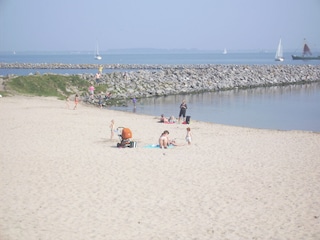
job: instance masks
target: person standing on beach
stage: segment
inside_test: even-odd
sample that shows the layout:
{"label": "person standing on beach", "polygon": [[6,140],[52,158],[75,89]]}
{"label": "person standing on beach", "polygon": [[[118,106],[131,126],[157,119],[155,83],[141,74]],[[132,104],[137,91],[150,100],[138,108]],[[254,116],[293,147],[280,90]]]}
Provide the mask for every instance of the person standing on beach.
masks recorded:
{"label": "person standing on beach", "polygon": [[183,117],[183,121],[185,121],[186,111],[187,107],[186,100],[183,100],[181,104],[180,105],[179,120],[179,124],[180,122],[181,117]]}
{"label": "person standing on beach", "polygon": [[103,92],[101,92],[101,93],[98,97],[98,103],[101,110],[103,106],[102,100],[102,96]]}
{"label": "person standing on beach", "polygon": [[79,102],[79,97],[77,93],[75,96],[74,102],[75,101],[74,111],[75,110],[77,109],[77,106]]}
{"label": "person standing on beach", "polygon": [[136,107],[136,100],[135,96],[132,100],[134,107],[135,109]]}
{"label": "person standing on beach", "polygon": [[66,101],[66,105],[69,110],[70,108],[69,101],[70,101],[69,97],[67,97]]}
{"label": "person standing on beach", "polygon": [[110,126],[111,134],[110,139],[112,140],[114,136],[115,128],[115,123],[113,119],[112,118]]}
{"label": "person standing on beach", "polygon": [[187,128],[187,133],[186,138],[185,138],[189,146],[191,144],[192,136],[190,127]]}
{"label": "person standing on beach", "polygon": [[88,90],[89,90],[90,97],[93,101],[94,97],[94,91],[95,89],[93,85],[91,85]]}

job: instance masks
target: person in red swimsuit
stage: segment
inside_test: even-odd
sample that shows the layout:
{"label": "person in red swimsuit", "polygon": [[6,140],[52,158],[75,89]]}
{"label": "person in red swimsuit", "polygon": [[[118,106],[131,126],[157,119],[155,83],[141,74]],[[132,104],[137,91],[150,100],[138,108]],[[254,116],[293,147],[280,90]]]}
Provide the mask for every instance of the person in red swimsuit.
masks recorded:
{"label": "person in red swimsuit", "polygon": [[75,103],[74,110],[77,109],[77,106],[79,102],[79,97],[77,93],[75,96],[75,101],[74,99]]}

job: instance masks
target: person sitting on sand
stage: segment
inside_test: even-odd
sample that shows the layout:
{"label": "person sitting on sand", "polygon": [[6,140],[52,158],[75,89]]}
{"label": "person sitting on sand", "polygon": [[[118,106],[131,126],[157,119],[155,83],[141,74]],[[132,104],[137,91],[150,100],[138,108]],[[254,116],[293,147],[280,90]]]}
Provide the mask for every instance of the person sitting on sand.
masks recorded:
{"label": "person sitting on sand", "polygon": [[168,119],[163,115],[165,114],[161,114],[160,121],[160,122],[164,123],[168,123],[169,122]]}
{"label": "person sitting on sand", "polygon": [[165,149],[167,148],[169,144],[169,140],[168,135],[169,135],[169,131],[165,130],[161,135],[159,139],[159,144],[160,148],[165,148]]}
{"label": "person sitting on sand", "polygon": [[164,149],[168,148],[169,145],[178,146],[182,146],[185,144],[179,144],[174,140],[170,140],[169,137],[169,131],[167,130],[165,130],[161,135],[159,139],[159,144],[160,148],[166,148]]}
{"label": "person sitting on sand", "polygon": [[175,123],[176,122],[176,118],[174,116],[170,116],[169,121],[169,123]]}

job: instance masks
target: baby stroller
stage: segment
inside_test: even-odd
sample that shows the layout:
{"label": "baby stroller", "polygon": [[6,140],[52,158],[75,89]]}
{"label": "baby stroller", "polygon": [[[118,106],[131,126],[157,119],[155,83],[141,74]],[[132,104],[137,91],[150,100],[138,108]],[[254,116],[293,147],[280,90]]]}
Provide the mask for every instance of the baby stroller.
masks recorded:
{"label": "baby stroller", "polygon": [[117,130],[120,141],[120,143],[117,143],[117,147],[135,147],[135,142],[131,141],[132,135],[131,129],[123,127],[118,127]]}

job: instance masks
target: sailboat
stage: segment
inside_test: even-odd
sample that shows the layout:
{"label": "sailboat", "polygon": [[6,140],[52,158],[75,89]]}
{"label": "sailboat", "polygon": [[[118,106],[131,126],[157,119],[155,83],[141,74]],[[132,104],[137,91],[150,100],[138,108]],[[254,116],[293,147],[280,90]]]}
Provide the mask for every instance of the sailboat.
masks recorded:
{"label": "sailboat", "polygon": [[320,55],[316,56],[312,56],[312,54],[309,47],[306,42],[306,39],[304,39],[304,43],[302,55],[300,56],[296,55],[292,55],[292,59],[295,60],[320,60]]}
{"label": "sailboat", "polygon": [[280,39],[276,53],[275,57],[275,61],[284,61],[283,54],[283,49],[281,41],[281,39]]}
{"label": "sailboat", "polygon": [[98,45],[97,43],[95,57],[93,57],[97,60],[101,60],[102,58],[99,53],[99,50]]}
{"label": "sailboat", "polygon": [[227,54],[227,50],[228,49],[224,48],[223,54]]}

